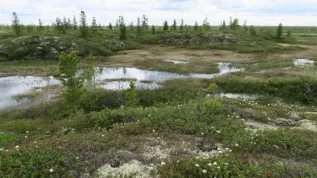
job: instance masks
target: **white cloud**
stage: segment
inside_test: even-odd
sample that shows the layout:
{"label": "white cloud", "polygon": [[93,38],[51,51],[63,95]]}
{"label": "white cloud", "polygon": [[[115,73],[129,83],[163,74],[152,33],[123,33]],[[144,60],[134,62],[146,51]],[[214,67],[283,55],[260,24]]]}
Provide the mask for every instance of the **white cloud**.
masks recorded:
{"label": "white cloud", "polygon": [[81,10],[85,11],[90,22],[93,16],[102,24],[114,23],[118,16],[123,16],[129,24],[132,20],[135,24],[137,18],[145,14],[149,17],[150,24],[162,24],[163,20],[167,20],[171,23],[174,18],[179,21],[182,17],[187,24],[192,24],[197,20],[200,24],[206,16],[211,24],[218,25],[223,20],[228,20],[230,16],[239,18],[241,22],[247,20],[248,24],[261,25],[277,25],[280,21],[285,25],[317,25],[317,1],[315,0],[232,0],[140,0],[78,0],[74,1],[62,0],[0,0],[0,23],[11,24],[12,12],[17,12],[21,22],[26,24],[33,23],[37,23],[40,17],[45,24],[49,24],[54,21],[57,16],[62,17],[71,17],[75,15],[78,17]]}

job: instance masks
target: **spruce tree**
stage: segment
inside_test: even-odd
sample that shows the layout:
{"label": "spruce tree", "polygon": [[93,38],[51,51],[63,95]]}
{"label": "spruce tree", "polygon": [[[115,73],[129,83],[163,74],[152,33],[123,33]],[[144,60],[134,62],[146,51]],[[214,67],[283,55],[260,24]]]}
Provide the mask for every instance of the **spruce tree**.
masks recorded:
{"label": "spruce tree", "polygon": [[223,21],[220,28],[221,31],[226,31],[227,27],[226,23],[227,22]]}
{"label": "spruce tree", "polygon": [[151,32],[153,34],[157,33],[156,32],[155,27],[156,26],[152,25]]}
{"label": "spruce tree", "polygon": [[194,27],[194,31],[199,31],[199,27],[197,22],[196,20]]}
{"label": "spruce tree", "polygon": [[277,29],[276,36],[276,37],[278,40],[282,39],[283,29],[282,23],[280,23]]}
{"label": "spruce tree", "polygon": [[134,32],[134,25],[132,21],[129,26],[129,30],[130,32]]}
{"label": "spruce tree", "polygon": [[76,30],[77,30],[78,27],[76,17],[74,14],[73,18],[73,22],[72,26],[73,24],[73,29]]}
{"label": "spruce tree", "polygon": [[86,15],[84,11],[81,11],[80,18],[80,31],[81,35],[83,38],[87,38],[88,36],[88,28],[87,24]]}
{"label": "spruce tree", "polygon": [[142,34],[142,29],[140,19],[138,16],[137,23],[137,33],[138,35]]}
{"label": "spruce tree", "polygon": [[92,28],[96,28],[97,27],[97,23],[95,17],[93,17],[92,23],[91,27],[92,25]]}
{"label": "spruce tree", "polygon": [[177,24],[176,19],[174,19],[172,27],[172,30],[176,31],[177,29]]}
{"label": "spruce tree", "polygon": [[184,26],[184,21],[185,20],[181,19],[180,31],[183,32]]}
{"label": "spruce tree", "polygon": [[127,37],[126,32],[127,30],[124,19],[122,16],[120,16],[118,21],[120,26],[120,34],[119,39],[121,40],[125,40]]}
{"label": "spruce tree", "polygon": [[148,31],[149,26],[148,25],[148,19],[145,14],[144,16],[143,14],[142,19],[142,30],[144,31]]}
{"label": "spruce tree", "polygon": [[17,36],[19,37],[21,33],[21,27],[19,19],[16,13],[14,12],[13,11],[13,15],[12,28],[13,30],[16,35]]}
{"label": "spruce tree", "polygon": [[40,18],[39,20],[38,31],[42,32],[40,31],[42,31],[44,27],[43,28],[43,24]]}
{"label": "spruce tree", "polygon": [[243,27],[245,32],[248,32],[248,28],[249,29],[247,25],[247,21],[245,21]]}
{"label": "spruce tree", "polygon": [[110,30],[114,29],[113,28],[112,24],[110,23],[109,22],[108,29]]}
{"label": "spruce tree", "polygon": [[210,25],[208,21],[207,17],[206,17],[203,22],[203,29],[207,31],[210,30]]}
{"label": "spruce tree", "polygon": [[169,25],[168,27],[168,22],[166,21],[164,21],[163,26],[163,32],[168,31]]}

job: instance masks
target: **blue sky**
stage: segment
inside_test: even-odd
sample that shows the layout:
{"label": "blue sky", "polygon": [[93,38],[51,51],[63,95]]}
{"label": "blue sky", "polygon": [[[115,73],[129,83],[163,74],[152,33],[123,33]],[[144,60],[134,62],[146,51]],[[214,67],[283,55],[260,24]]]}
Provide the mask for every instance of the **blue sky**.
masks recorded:
{"label": "blue sky", "polygon": [[186,24],[194,24],[195,20],[201,23],[206,16],[212,25],[218,25],[223,20],[228,20],[230,16],[239,18],[242,24],[246,19],[248,24],[257,25],[276,25],[281,22],[285,25],[303,25],[312,26],[317,25],[317,0],[75,0],[72,1],[68,0],[0,0],[0,24],[10,24],[12,19],[12,12],[16,12],[23,24],[37,23],[40,17],[45,24],[51,24],[57,16],[62,17],[71,17],[75,15],[78,17],[81,10],[85,10],[89,23],[93,16],[102,24],[114,23],[119,16],[124,16],[127,23],[136,22],[137,17],[141,17],[144,13],[149,19],[149,23],[157,25],[162,24],[164,20],[168,20],[171,24],[174,18],[178,21],[183,18]]}

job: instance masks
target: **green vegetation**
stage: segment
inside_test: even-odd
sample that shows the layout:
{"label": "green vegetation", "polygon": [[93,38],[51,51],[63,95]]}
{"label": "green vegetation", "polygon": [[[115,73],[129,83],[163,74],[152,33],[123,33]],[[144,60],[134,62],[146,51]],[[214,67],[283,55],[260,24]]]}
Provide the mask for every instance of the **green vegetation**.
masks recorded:
{"label": "green vegetation", "polygon": [[[40,92],[24,93],[11,97],[17,101],[35,98],[44,92],[55,91],[56,97],[51,100],[19,109],[0,111],[0,177],[122,177],[122,174],[109,174],[110,170],[125,172],[125,177],[133,177],[139,174],[144,177],[317,177],[317,154],[316,123],[317,119],[316,96],[317,85],[314,79],[315,65],[295,66],[293,60],[299,58],[317,60],[315,44],[317,28],[313,27],[267,27],[240,25],[239,19],[230,17],[229,22],[223,21],[220,26],[212,26],[206,17],[201,24],[185,25],[183,19],[177,23],[176,19],[171,23],[164,21],[163,26],[150,25],[146,14],[137,19],[136,25],[125,22],[124,17],[120,16],[115,25],[101,26],[95,17],[88,24],[85,12],[81,11],[78,23],[76,18],[57,17],[53,26],[44,26],[40,18],[38,25],[23,25],[15,12],[11,26],[0,26],[5,33],[0,33],[0,76],[28,75],[53,76],[61,81],[61,87],[49,86]],[[153,76],[153,81],[147,77],[148,73],[133,78],[128,74],[121,79],[112,78],[102,81],[98,80],[98,67],[135,67],[150,70],[187,74],[195,73],[204,78],[173,78],[161,82]],[[130,81],[129,87],[121,90],[103,90],[103,83],[112,81]],[[160,85],[154,89],[138,89],[138,82]],[[186,63],[174,64],[165,60],[178,60]],[[210,79],[205,79],[204,74],[216,74]],[[219,63],[231,63],[218,70]],[[225,73],[236,68],[243,69],[239,72]]]}

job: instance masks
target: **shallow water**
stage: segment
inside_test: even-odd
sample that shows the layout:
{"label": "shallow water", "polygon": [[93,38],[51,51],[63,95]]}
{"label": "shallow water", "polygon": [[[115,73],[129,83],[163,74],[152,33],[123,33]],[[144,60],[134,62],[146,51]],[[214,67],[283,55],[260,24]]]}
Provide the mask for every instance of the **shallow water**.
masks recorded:
{"label": "shallow water", "polygon": [[26,76],[13,76],[9,77],[6,77],[0,78],[0,110],[4,110],[11,107],[18,107],[24,105],[28,105],[33,103],[38,100],[43,100],[48,99],[51,97],[48,95],[46,95],[38,97],[31,99],[23,99],[20,101],[16,101],[14,98],[15,96],[29,92],[35,87],[43,87],[53,85],[60,84],[60,82],[52,77],[46,77]]}
{"label": "shallow water", "polygon": [[[218,63],[219,71],[221,72],[214,74],[201,74],[195,73],[186,75],[174,73],[155,71],[143,70],[135,68],[96,68],[96,79],[98,83],[102,83],[100,87],[110,90],[121,90],[129,88],[129,81],[114,81],[104,82],[105,80],[118,79],[116,80],[125,79],[135,79],[134,83],[138,89],[154,89],[160,87],[160,86],[157,82],[169,80],[173,79],[190,78],[201,78],[210,79],[219,76],[224,75],[229,73],[242,71],[242,69],[231,67],[229,63]],[[52,97],[48,94],[30,99],[24,99],[20,101],[17,101],[13,98],[18,95],[27,93],[32,91],[33,88],[38,87],[44,87],[53,85],[60,84],[60,81],[51,77],[23,76],[13,76],[9,77],[4,77],[0,78],[0,111],[13,107],[28,106],[38,101],[48,100]],[[153,81],[152,83],[141,81]]]}
{"label": "shallow water", "polygon": [[170,62],[176,64],[187,64],[190,63],[185,61],[171,60],[165,60],[166,62]]}
{"label": "shallow water", "polygon": [[294,61],[294,65],[298,67],[307,66],[313,66],[314,64],[314,60],[306,59],[297,59],[295,60]]}

